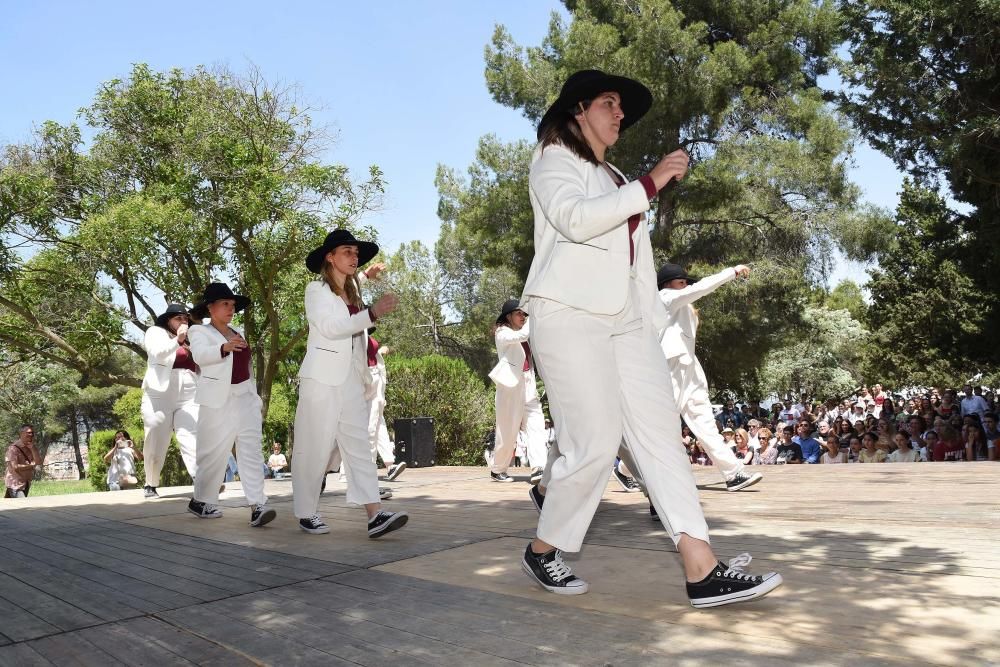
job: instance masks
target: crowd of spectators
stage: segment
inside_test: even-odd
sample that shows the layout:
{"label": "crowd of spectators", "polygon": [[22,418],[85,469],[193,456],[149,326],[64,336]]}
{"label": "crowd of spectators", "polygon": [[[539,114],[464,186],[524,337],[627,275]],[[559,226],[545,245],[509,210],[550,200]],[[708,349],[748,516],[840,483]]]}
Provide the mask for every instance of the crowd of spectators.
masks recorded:
{"label": "crowd of spectators", "polygon": [[[997,442],[1000,438],[994,393],[967,383],[960,392],[953,389],[932,389],[910,395],[894,394],[877,384],[870,388],[862,386],[853,396],[817,401],[804,394],[796,401],[789,396],[764,409],[758,399],[739,405],[729,399],[715,416],[718,426],[724,438],[745,465],[863,463],[938,461],[998,461]],[[712,465],[711,457],[684,426],[683,436],[692,464]]]}

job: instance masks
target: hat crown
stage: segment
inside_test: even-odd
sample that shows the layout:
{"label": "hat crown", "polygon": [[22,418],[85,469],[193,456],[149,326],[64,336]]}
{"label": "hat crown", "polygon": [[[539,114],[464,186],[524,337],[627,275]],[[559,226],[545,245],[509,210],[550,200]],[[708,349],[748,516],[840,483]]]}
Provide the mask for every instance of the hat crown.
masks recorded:
{"label": "hat crown", "polygon": [[322,245],[312,250],[306,257],[306,266],[312,273],[320,273],[323,269],[326,255],[339,246],[356,246],[358,250],[358,267],[362,266],[375,257],[379,251],[378,245],[374,243],[357,239],[352,232],[346,229],[337,229],[328,233]]}
{"label": "hat crown", "polygon": [[211,282],[205,289],[203,295],[203,302],[207,304],[211,302],[223,299],[235,299],[236,296],[228,285],[229,284],[218,282]]}
{"label": "hat crown", "polygon": [[671,263],[667,263],[662,266],[657,273],[657,285],[661,286],[665,283],[678,278],[688,278],[686,270],[680,265]]}

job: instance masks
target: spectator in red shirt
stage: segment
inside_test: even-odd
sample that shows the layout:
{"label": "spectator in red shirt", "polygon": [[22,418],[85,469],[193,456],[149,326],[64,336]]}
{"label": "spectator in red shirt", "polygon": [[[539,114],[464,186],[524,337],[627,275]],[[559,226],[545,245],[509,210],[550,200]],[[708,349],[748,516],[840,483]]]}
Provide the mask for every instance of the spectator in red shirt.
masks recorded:
{"label": "spectator in red shirt", "polygon": [[[933,461],[959,461],[966,460],[966,450],[965,443],[962,442],[957,431],[949,425],[946,424],[942,426],[937,434],[937,441],[934,445],[933,450]],[[930,438],[927,436],[928,443],[930,444]]]}

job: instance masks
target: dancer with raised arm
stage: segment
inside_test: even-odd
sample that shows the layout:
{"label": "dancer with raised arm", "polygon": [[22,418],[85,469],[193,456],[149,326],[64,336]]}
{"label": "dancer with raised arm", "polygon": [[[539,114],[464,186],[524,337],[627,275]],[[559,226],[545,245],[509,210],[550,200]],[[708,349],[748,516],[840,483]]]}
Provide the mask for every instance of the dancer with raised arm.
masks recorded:
{"label": "dancer with raised arm", "polygon": [[674,399],[684,421],[708,453],[721,475],[728,491],[740,491],[762,480],[761,473],[749,473],[719,432],[708,393],[708,381],[695,352],[695,341],[698,324],[698,316],[692,303],[739,277],[749,275],[750,269],[743,265],[725,269],[713,275],[698,281],[691,279],[683,267],[669,263],[662,266],[657,274],[659,296],[667,311],[668,322],[661,335],[660,342],[669,370]]}

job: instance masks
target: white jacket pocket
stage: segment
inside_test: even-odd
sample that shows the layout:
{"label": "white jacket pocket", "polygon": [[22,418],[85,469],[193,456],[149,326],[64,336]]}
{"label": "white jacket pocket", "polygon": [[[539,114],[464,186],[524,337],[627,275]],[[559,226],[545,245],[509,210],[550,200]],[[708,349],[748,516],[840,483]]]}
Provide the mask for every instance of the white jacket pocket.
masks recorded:
{"label": "white jacket pocket", "polygon": [[508,360],[501,359],[490,372],[489,376],[492,381],[499,386],[511,388],[516,387],[518,383],[518,378],[514,371],[512,364]]}

